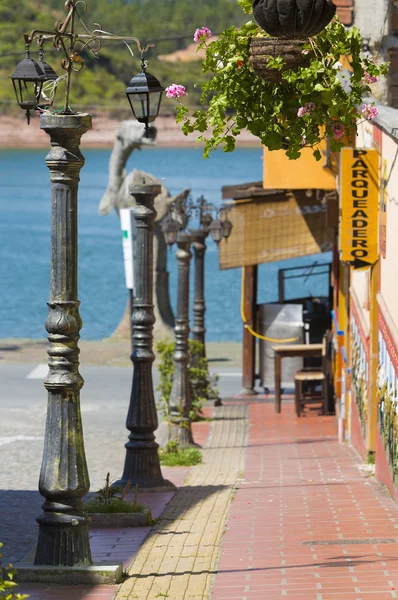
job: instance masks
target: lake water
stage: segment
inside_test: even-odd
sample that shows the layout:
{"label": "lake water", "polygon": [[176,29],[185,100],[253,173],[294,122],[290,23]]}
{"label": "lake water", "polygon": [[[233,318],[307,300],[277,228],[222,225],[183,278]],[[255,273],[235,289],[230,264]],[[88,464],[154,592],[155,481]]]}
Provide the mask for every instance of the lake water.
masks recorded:
{"label": "lake water", "polygon": [[[1,250],[0,273],[1,288],[0,317],[0,338],[18,337],[43,338],[46,334],[44,323],[46,318],[49,282],[50,220],[50,193],[49,172],[44,161],[47,152],[43,150],[0,150],[0,228]],[[79,195],[79,291],[83,323],[82,338],[89,340],[110,336],[117,326],[125,309],[127,294],[125,287],[120,225],[115,213],[102,217],[98,215],[98,204],[107,186],[110,150],[84,150],[86,163],[82,171]],[[194,199],[202,194],[210,201],[219,205],[221,201],[221,186],[231,184],[262,180],[262,151],[258,149],[238,149],[229,155],[217,150],[207,161],[202,158],[200,148],[154,148],[132,153],[127,169],[139,168],[163,179],[172,195],[190,186]],[[207,341],[240,341],[242,333],[239,307],[241,274],[239,269],[219,271],[217,247],[209,240],[206,265]],[[278,268],[330,261],[330,255],[325,254],[261,266],[259,273],[259,302],[277,301],[277,275]],[[325,279],[315,277],[309,280],[303,277],[294,291],[300,296],[327,293]],[[172,250],[168,259],[171,282],[171,298],[174,307],[176,299],[176,261]]]}

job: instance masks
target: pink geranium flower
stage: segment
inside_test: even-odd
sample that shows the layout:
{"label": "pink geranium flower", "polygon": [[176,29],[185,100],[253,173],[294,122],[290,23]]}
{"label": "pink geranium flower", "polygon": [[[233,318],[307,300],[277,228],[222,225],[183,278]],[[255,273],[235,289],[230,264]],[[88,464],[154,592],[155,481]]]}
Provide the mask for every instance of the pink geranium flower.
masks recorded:
{"label": "pink geranium flower", "polygon": [[373,84],[377,82],[378,80],[379,79],[375,76],[371,76],[367,71],[365,71],[364,76],[364,80],[362,80],[362,83]]}
{"label": "pink geranium flower", "polygon": [[332,124],[331,128],[334,139],[337,140],[344,136],[345,132],[345,127],[342,123],[338,122],[336,122]]}
{"label": "pink geranium flower", "polygon": [[194,38],[193,38],[195,42],[202,42],[207,40],[207,39],[211,37],[212,33],[210,29],[206,27],[201,27],[203,28],[197,28],[194,34]]}
{"label": "pink geranium flower", "polygon": [[166,88],[166,97],[169,98],[177,98],[182,97],[187,95],[186,89],[183,85],[173,84]]}
{"label": "pink geranium flower", "polygon": [[362,107],[361,112],[364,117],[369,120],[373,119],[377,116],[379,112],[378,108],[375,107],[370,104],[364,104]]}
{"label": "pink geranium flower", "polygon": [[308,102],[310,103],[307,103],[303,106],[298,109],[297,115],[298,117],[302,117],[307,114],[310,114],[314,109],[315,111],[316,105],[312,102]]}

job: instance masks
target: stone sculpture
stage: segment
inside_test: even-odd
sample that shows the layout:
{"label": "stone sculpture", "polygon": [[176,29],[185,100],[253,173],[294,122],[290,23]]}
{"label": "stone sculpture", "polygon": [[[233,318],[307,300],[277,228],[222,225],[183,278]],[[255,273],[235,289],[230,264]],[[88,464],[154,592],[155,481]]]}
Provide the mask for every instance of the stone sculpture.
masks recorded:
{"label": "stone sculpture", "polygon": [[[157,214],[155,221],[154,250],[154,312],[156,319],[154,330],[154,336],[155,340],[173,337],[174,316],[171,308],[169,290],[169,275],[167,269],[167,248],[161,228],[161,223],[171,204],[175,205],[177,212],[183,216],[185,203],[191,189],[186,189],[175,196],[171,196],[163,183],[152,175],[136,169],[127,174],[125,167],[128,159],[133,151],[147,145],[154,145],[156,141],[156,127],[150,127],[147,138],[145,134],[144,124],[131,120],[121,122],[116,134],[114,147],[110,158],[108,186],[100,202],[99,211],[101,215],[107,214],[114,208],[118,214],[120,209],[134,206],[134,199],[129,193],[129,185],[134,184],[138,185],[145,183],[160,184],[161,192],[155,199],[155,207]],[[130,333],[130,311],[128,308],[114,335],[118,337],[128,337]]]}

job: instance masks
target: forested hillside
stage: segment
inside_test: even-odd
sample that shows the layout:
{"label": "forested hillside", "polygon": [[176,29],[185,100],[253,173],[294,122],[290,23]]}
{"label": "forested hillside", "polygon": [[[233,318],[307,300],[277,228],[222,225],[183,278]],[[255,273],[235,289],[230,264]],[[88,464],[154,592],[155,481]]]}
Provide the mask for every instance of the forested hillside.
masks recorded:
{"label": "forested hillside", "polygon": [[[150,65],[149,70],[157,76],[163,84],[178,83],[185,85],[189,94],[188,98],[191,105],[198,104],[199,91],[193,85],[203,80],[200,63],[168,63],[158,60],[156,56],[166,54],[185,47],[191,43],[196,27],[208,26],[214,33],[234,24],[239,25],[245,20],[236,0],[88,0],[87,11],[81,4],[81,15],[90,31],[96,27],[93,23],[99,23],[104,30],[121,35],[134,36],[144,41],[157,39],[156,46],[149,58]],[[139,62],[135,46],[131,46],[137,58],[132,58],[123,43],[109,42],[102,47],[98,57],[85,53],[85,68],[73,79],[72,98],[73,107],[95,109],[118,110],[126,105],[121,93],[125,84],[139,69]],[[0,111],[7,112],[15,105],[11,82],[7,78],[24,55],[24,45],[22,34],[37,27],[53,29],[55,21],[62,19],[65,14],[62,0],[20,0],[12,4],[9,0],[0,0]],[[46,59],[58,73],[63,74],[60,67],[61,55],[53,50],[49,43]]]}

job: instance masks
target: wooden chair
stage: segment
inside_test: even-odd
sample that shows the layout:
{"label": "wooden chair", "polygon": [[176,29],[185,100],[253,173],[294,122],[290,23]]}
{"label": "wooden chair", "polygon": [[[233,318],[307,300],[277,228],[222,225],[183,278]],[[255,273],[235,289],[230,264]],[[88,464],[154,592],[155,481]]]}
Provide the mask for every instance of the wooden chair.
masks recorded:
{"label": "wooden chair", "polygon": [[[297,371],[295,375],[295,408],[297,416],[300,416],[305,404],[314,403],[322,403],[324,415],[328,413],[328,364],[327,351],[328,333],[323,337],[322,362],[322,366],[319,368],[302,369]],[[321,391],[313,391],[313,385],[321,384]]]}

